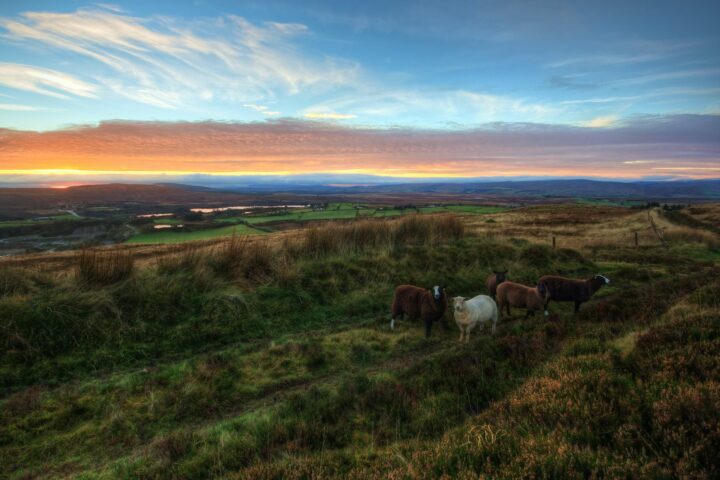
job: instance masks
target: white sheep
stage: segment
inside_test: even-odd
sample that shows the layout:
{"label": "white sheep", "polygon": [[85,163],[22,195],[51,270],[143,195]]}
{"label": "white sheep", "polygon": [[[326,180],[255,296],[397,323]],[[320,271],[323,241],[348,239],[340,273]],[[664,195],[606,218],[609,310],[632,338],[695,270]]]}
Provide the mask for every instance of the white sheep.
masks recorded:
{"label": "white sheep", "polygon": [[498,310],[495,301],[491,298],[485,295],[479,295],[471,299],[467,300],[463,297],[453,297],[454,317],[456,322],[461,332],[459,340],[462,341],[464,336],[465,342],[469,342],[469,334],[478,324],[492,321],[491,331],[494,335],[498,318]]}

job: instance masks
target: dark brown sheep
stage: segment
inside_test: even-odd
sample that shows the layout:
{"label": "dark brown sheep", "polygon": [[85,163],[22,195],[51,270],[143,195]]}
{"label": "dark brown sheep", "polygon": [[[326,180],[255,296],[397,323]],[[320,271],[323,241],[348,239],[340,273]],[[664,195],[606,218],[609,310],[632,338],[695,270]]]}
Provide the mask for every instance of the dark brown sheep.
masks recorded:
{"label": "dark brown sheep", "polygon": [[486,282],[486,286],[490,296],[494,299],[496,298],[497,287],[506,280],[507,269],[506,271],[493,271],[493,274],[487,277]]}
{"label": "dark brown sheep", "polygon": [[534,314],[536,310],[543,308],[549,295],[548,290],[544,283],[540,282],[537,287],[530,287],[512,282],[506,281],[497,287],[497,303],[500,311],[505,307],[509,316],[510,314],[510,308],[527,308],[526,318]]}
{"label": "dark brown sheep", "polygon": [[397,317],[402,318],[405,314],[412,320],[421,319],[425,326],[425,335],[429,338],[433,322],[440,319],[444,316],[447,306],[447,296],[444,287],[440,286],[436,286],[427,289],[409,285],[399,285],[395,290],[392,305],[392,312],[391,329],[394,329],[394,322]]}
{"label": "dark brown sheep", "polygon": [[547,287],[549,294],[548,298],[545,303],[545,315],[548,315],[547,306],[551,299],[558,302],[570,301],[575,303],[575,307],[574,312],[577,313],[581,304],[589,300],[602,286],[610,283],[610,280],[602,275],[596,275],[585,280],[577,279],[572,279],[559,276],[546,275],[539,279],[539,283],[544,283]]}

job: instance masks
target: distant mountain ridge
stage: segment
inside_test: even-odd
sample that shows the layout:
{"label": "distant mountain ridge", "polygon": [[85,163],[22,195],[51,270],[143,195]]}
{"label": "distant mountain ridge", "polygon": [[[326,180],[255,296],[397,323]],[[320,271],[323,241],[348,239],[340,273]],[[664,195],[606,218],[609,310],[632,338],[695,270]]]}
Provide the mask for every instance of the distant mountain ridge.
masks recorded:
{"label": "distant mountain ridge", "polygon": [[375,193],[392,194],[412,193],[441,194],[474,194],[521,197],[590,197],[636,199],[720,199],[720,179],[702,180],[642,181],[631,182],[605,181],[583,179],[557,179],[553,180],[521,180],[478,182],[449,182],[403,183],[347,186],[290,184],[292,183],[246,185],[235,188],[224,186],[223,190],[251,192],[279,191],[301,193],[350,194],[371,194]]}

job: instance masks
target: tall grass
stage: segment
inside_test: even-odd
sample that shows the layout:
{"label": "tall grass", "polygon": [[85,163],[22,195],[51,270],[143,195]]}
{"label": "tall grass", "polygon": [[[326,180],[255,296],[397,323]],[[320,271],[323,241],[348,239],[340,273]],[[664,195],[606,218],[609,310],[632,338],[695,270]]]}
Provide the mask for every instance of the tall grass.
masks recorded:
{"label": "tall grass", "polygon": [[320,258],[329,254],[388,249],[395,246],[407,244],[426,245],[436,245],[440,243],[460,239],[466,234],[463,223],[456,216],[428,216],[412,215],[396,221],[378,220],[364,220],[346,224],[337,223],[319,227],[314,227],[306,230],[299,245],[295,247],[293,254],[304,254],[312,258]]}
{"label": "tall grass", "polygon": [[233,235],[230,239],[214,251],[211,256],[210,263],[214,271],[227,277],[242,278],[249,280],[265,280],[270,278],[279,268],[282,263],[283,257],[281,253],[266,242],[260,241],[252,241],[248,237]]}
{"label": "tall grass", "polygon": [[664,237],[668,242],[687,243],[696,243],[705,244],[709,249],[714,250],[720,249],[720,238],[714,233],[696,228],[688,227],[675,227],[665,232]]}
{"label": "tall grass", "polygon": [[117,249],[104,251],[87,249],[81,251],[77,256],[76,262],[77,266],[76,273],[78,279],[87,284],[94,285],[109,285],[126,279],[130,277],[134,268],[134,260],[131,252]]}

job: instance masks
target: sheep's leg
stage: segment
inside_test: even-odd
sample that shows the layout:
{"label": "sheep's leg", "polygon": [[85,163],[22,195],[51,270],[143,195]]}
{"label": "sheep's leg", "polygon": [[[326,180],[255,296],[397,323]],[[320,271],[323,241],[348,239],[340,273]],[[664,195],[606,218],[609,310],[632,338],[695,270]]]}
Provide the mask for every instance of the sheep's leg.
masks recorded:
{"label": "sheep's leg", "polygon": [[469,325],[466,329],[465,336],[465,343],[469,343],[470,330],[470,326]]}
{"label": "sheep's leg", "polygon": [[497,322],[495,321],[493,321],[491,327],[491,334],[494,335],[496,331],[496,326]]}
{"label": "sheep's leg", "polygon": [[574,313],[576,314],[578,313],[581,302],[575,302],[575,304]]}
{"label": "sheep's leg", "polygon": [[506,305],[507,315],[510,316],[511,314],[511,310],[509,302]]}
{"label": "sheep's leg", "polygon": [[545,302],[544,307],[544,315],[547,316],[549,315],[548,309],[549,299]]}
{"label": "sheep's leg", "polygon": [[398,317],[399,317],[400,320],[402,320],[404,316],[401,312],[399,315],[393,315],[391,318],[390,329],[393,330],[394,330],[395,322],[395,318]]}
{"label": "sheep's leg", "polygon": [[425,334],[426,338],[429,338],[431,333],[432,324],[432,320],[425,320]]}

